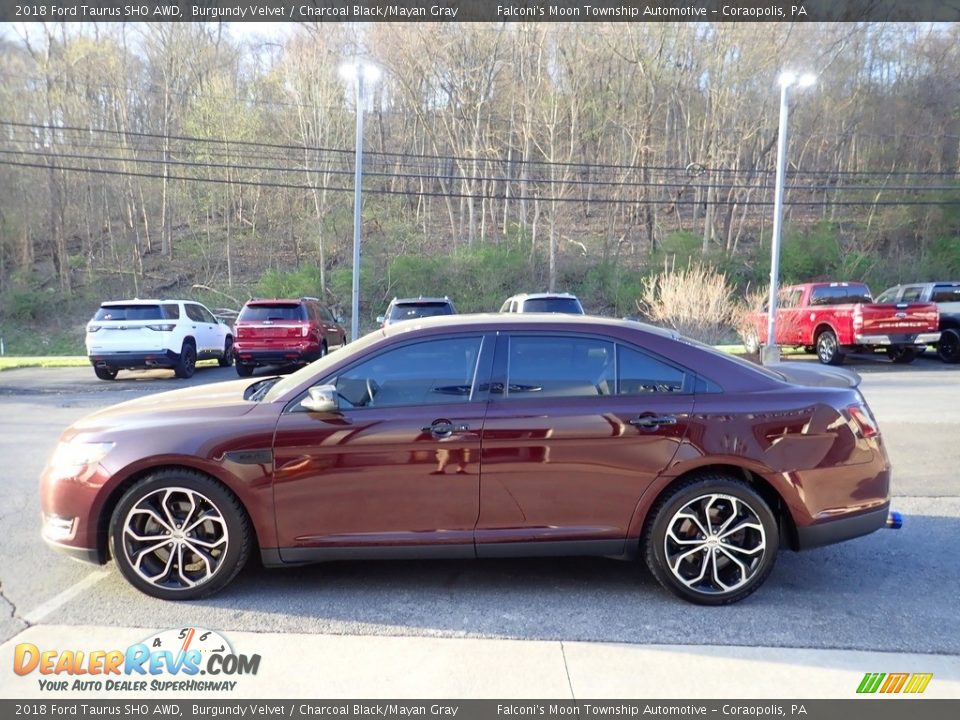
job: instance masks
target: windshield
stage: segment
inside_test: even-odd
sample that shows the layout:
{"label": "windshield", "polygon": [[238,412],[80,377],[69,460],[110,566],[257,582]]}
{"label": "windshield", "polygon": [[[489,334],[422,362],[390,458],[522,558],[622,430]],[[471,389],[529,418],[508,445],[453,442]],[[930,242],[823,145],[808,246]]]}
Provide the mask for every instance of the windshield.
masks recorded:
{"label": "windshield", "polygon": [[239,321],[250,322],[277,321],[300,321],[305,319],[303,306],[298,303],[278,303],[274,304],[266,304],[248,305],[243,308],[238,318]]}
{"label": "windshield", "polygon": [[524,303],[524,312],[537,313],[553,313],[584,314],[583,309],[578,299],[574,298],[570,298],[554,297],[555,298],[529,298]]}
{"label": "windshield", "polygon": [[436,316],[453,314],[450,304],[446,302],[436,302],[434,303],[400,304],[393,307],[388,317],[391,322]]}

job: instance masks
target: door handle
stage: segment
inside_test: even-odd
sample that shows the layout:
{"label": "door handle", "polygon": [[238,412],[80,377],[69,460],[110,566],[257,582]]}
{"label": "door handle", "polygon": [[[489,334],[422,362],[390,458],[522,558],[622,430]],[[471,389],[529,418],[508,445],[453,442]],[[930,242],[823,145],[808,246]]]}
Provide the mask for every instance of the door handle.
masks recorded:
{"label": "door handle", "polygon": [[670,415],[659,416],[653,415],[642,415],[630,420],[629,424],[636,427],[647,430],[655,429],[662,426],[669,426],[677,424],[677,417]]}
{"label": "door handle", "polygon": [[470,431],[469,425],[465,424],[456,424],[448,422],[439,422],[425,427],[421,428],[422,432],[428,432],[437,435],[448,435],[456,433],[462,433]]}

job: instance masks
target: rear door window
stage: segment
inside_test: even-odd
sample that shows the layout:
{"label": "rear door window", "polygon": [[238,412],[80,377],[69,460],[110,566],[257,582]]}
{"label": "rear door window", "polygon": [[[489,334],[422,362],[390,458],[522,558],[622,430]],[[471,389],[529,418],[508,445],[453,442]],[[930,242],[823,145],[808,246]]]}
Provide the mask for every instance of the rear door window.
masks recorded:
{"label": "rear door window", "polygon": [[647,354],[626,346],[618,346],[617,385],[617,394],[626,395],[661,393],[683,393],[686,385],[686,373],[677,368]]}
{"label": "rear door window", "polygon": [[614,353],[614,343],[590,337],[564,336],[531,336],[515,335],[510,338],[507,373],[508,382],[503,394],[509,399],[519,399],[535,397],[593,397],[613,394],[615,386]]}

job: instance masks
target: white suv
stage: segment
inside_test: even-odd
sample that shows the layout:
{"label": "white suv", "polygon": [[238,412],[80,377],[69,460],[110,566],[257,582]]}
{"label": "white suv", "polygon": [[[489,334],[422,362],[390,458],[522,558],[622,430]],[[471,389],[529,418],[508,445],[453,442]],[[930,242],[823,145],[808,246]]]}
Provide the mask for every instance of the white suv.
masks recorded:
{"label": "white suv", "polygon": [[576,296],[569,293],[524,293],[510,297],[505,301],[500,309],[500,313],[548,313],[585,314],[582,304]]}
{"label": "white suv", "polygon": [[127,301],[111,301],[102,303],[92,320],[87,324],[86,344],[88,356],[98,378],[113,381],[120,369],[153,368],[173,368],[177,377],[190,378],[194,373],[197,360],[216,358],[222,368],[229,366],[233,360],[233,337],[231,329],[200,303],[178,300],[147,300],[136,299]]}

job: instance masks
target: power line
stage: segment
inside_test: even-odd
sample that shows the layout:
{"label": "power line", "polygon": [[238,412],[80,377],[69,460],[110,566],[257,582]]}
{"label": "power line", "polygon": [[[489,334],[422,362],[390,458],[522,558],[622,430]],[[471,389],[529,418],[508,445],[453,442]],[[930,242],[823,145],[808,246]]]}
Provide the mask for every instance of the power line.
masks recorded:
{"label": "power line", "polygon": [[[627,205],[730,205],[729,201],[722,199],[710,201],[676,198],[670,199],[595,197],[572,196],[510,195],[489,193],[427,192],[416,190],[395,190],[374,187],[364,191],[370,194],[376,194],[400,196],[503,200],[539,202],[568,202]],[[232,185],[237,184],[308,191],[324,190],[335,192],[353,193],[355,188],[340,186],[316,186],[259,180],[253,181],[232,180],[223,178],[204,178],[170,175],[165,176],[146,173],[98,168],[54,166],[43,164],[0,160],[0,165],[47,170],[54,170],[178,181],[211,183]],[[956,199],[895,201],[853,200],[833,201],[789,201],[790,206],[905,206],[946,205],[960,204],[960,194]],[[737,204],[748,204],[752,206],[772,206],[774,201],[752,200],[748,202],[733,201]]]}

